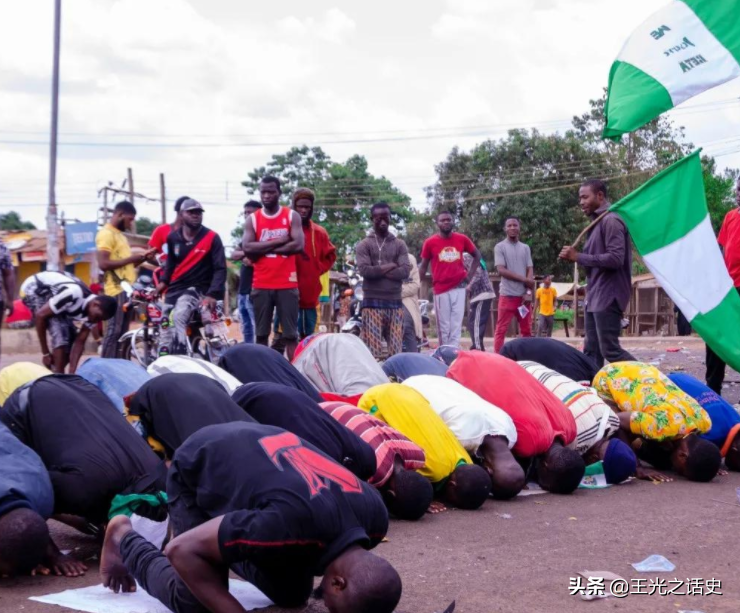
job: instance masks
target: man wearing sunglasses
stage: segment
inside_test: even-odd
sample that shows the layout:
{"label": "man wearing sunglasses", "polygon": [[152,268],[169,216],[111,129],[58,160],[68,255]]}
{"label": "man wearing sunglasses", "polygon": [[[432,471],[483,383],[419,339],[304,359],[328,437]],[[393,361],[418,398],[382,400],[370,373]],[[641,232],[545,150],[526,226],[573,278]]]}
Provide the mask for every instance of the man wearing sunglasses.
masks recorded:
{"label": "man wearing sunglasses", "polygon": [[168,255],[164,272],[156,291],[164,295],[166,304],[171,307],[170,326],[162,331],[159,351],[160,355],[185,353],[187,326],[195,310],[200,308],[204,322],[209,321],[218,301],[225,297],[226,263],[223,244],[217,233],[203,226],[203,206],[195,199],[188,199],[181,204],[182,226],[169,234],[167,239]]}

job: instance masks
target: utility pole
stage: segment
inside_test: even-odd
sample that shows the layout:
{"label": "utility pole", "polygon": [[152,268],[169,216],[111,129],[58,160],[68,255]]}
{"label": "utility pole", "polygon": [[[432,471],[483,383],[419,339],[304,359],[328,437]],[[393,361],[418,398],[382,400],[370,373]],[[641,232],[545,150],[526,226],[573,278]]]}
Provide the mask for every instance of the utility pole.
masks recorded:
{"label": "utility pole", "polygon": [[51,121],[49,178],[49,199],[47,211],[47,269],[51,271],[59,271],[60,255],[57,221],[57,209],[55,192],[56,174],[58,126],[58,109],[59,87],[60,57],[61,15],[61,0],[55,0],[54,39]]}
{"label": "utility pole", "polygon": [[160,190],[161,210],[162,224],[167,224],[166,205],[166,200],[165,181],[164,174],[160,173]]}
{"label": "utility pole", "polygon": [[103,189],[104,202],[103,209],[103,222],[104,226],[107,223],[108,219],[108,191],[107,187]]}
{"label": "utility pole", "polygon": [[[135,206],[134,198],[135,194],[134,189],[132,168],[127,168],[127,185],[129,192],[129,200],[131,204]],[[134,218],[133,225],[131,232],[136,235],[136,222]]]}

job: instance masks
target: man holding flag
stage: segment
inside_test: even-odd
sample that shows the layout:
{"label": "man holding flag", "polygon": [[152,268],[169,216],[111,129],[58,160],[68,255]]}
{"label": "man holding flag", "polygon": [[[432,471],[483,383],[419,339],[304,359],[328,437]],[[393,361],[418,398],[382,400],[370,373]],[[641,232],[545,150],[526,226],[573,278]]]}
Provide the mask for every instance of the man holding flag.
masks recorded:
{"label": "man holding flag", "polygon": [[584,353],[594,361],[600,369],[605,359],[610,362],[634,361],[634,357],[621,347],[619,340],[622,316],[629,302],[631,293],[631,243],[629,234],[622,219],[616,214],[608,213],[610,206],[607,196],[607,186],[602,180],[592,179],[582,184],[579,190],[579,202],[582,210],[586,215],[595,220],[603,215],[599,222],[590,230],[583,252],[579,252],[572,246],[563,247],[559,257],[579,264],[587,269],[587,293],[585,315],[585,333]]}
{"label": "man holding flag", "polygon": [[[717,240],[723,252],[724,260],[731,278],[736,289],[740,292],[740,210],[736,208],[726,214]],[[723,383],[725,375],[725,361],[713,351],[707,343],[706,350],[706,381],[708,387],[721,396]],[[738,178],[735,191],[736,204],[740,208],[740,178]],[[740,322],[733,322],[736,327]]]}

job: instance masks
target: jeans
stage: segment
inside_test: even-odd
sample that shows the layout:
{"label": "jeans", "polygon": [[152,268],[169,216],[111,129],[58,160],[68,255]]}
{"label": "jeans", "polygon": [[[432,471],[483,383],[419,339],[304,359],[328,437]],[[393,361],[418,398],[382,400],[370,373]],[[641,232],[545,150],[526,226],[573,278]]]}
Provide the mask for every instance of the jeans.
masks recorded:
{"label": "jeans", "polygon": [[524,304],[523,297],[500,296],[498,303],[498,317],[495,330],[494,339],[494,353],[499,353],[504,344],[507,329],[512,319],[516,317],[519,323],[522,337],[531,337],[532,303],[525,304],[528,310],[526,317],[522,317],[517,309]]}
{"label": "jeans", "polygon": [[635,361],[634,357],[620,346],[619,337],[622,327],[621,323],[623,312],[615,300],[606,310],[593,312],[585,311],[585,331],[584,354],[592,359],[600,370],[604,364],[604,360],[610,362]]}
{"label": "jeans", "polygon": [[103,342],[101,355],[105,358],[116,358],[118,354],[118,341],[123,334],[128,331],[130,324],[134,314],[134,308],[124,312],[123,306],[128,302],[128,295],[123,291],[116,296],[117,308],[114,316],[106,321],[106,330]]}
{"label": "jeans", "polygon": [[255,322],[254,309],[249,294],[239,294],[238,299],[238,307],[241,323],[241,329],[243,337],[243,342],[248,343],[255,343]]}
{"label": "jeans", "polygon": [[298,331],[298,336],[301,340],[315,333],[318,317],[317,308],[310,309],[308,308],[299,308]]}
{"label": "jeans", "polygon": [[554,315],[550,315],[548,316],[540,314],[538,322],[538,337],[552,337],[553,330],[554,324]]}
{"label": "jeans", "polygon": [[209,309],[200,305],[202,297],[195,288],[190,288],[178,296],[173,306],[171,299],[165,303],[173,308],[169,315],[169,326],[160,331],[158,355],[187,355],[188,351],[187,342],[187,328],[196,312],[200,311],[202,324],[208,324],[212,319],[212,315]]}

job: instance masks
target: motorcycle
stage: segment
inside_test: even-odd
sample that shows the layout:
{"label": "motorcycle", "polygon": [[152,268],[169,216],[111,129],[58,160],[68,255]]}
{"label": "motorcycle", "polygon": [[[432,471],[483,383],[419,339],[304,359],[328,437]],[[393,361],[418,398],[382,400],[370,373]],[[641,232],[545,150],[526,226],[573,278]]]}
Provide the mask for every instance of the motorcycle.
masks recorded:
{"label": "motorcycle", "polygon": [[430,300],[418,300],[421,315],[422,325],[422,338],[418,344],[418,350],[420,353],[422,349],[429,347],[429,343],[427,335],[427,330],[430,324],[430,318],[428,313],[430,305]]}
{"label": "motorcycle", "polygon": [[350,303],[350,314],[349,318],[340,331],[343,333],[348,333],[360,336],[362,329],[362,317],[361,313],[362,309],[363,292],[362,287],[362,283],[361,281],[353,287],[354,294]]}
{"label": "motorcycle", "polygon": [[[141,275],[133,285],[123,289],[130,298],[123,308],[127,311],[133,308],[142,324],[139,329],[126,332],[119,340],[118,357],[127,360],[132,360],[146,368],[159,357],[159,342],[161,331],[170,326],[169,313],[172,307],[159,302],[151,276]],[[186,330],[186,350],[185,355],[217,364],[225,349],[235,344],[237,340],[229,338],[228,329],[232,321],[224,315],[223,300],[218,302],[209,322],[203,322],[199,310],[195,310]]]}
{"label": "motorcycle", "polygon": [[362,286],[363,280],[356,268],[351,264],[346,264],[345,271],[349,280],[350,287],[353,291],[353,296],[350,305],[350,317],[341,329],[341,333],[348,333],[360,336],[362,329],[362,319],[361,314],[364,295]]}

